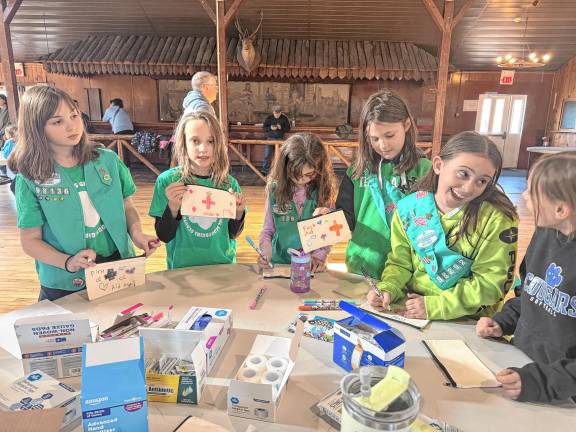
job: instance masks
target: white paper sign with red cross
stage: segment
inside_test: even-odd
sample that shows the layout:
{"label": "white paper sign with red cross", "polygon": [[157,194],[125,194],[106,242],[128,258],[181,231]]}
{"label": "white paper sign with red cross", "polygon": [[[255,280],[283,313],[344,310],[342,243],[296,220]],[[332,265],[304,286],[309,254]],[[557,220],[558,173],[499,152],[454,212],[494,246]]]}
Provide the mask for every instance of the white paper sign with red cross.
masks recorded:
{"label": "white paper sign with red cross", "polygon": [[335,244],[341,242],[350,240],[351,236],[351,232],[348,225],[343,211],[339,210],[328,214],[301,221],[297,223],[300,239],[304,252],[308,253],[317,249]]}
{"label": "white paper sign with red cross", "polygon": [[196,185],[188,185],[187,191],[184,195],[181,207],[181,214],[188,216],[197,216],[213,218],[221,218],[234,219],[236,216],[236,199],[234,195],[228,191]]}

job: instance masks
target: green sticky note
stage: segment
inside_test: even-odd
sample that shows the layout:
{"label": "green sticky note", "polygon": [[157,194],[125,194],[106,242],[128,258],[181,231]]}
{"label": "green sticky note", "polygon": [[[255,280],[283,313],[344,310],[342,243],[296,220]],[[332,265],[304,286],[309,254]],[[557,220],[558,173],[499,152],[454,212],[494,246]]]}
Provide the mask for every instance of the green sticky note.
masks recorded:
{"label": "green sticky note", "polygon": [[402,368],[395,366],[389,366],[385,377],[379,382],[371,388],[371,395],[368,397],[361,396],[354,399],[361,405],[375,412],[379,412],[383,410],[387,407],[402,394],[407,390],[410,382],[410,375]]}

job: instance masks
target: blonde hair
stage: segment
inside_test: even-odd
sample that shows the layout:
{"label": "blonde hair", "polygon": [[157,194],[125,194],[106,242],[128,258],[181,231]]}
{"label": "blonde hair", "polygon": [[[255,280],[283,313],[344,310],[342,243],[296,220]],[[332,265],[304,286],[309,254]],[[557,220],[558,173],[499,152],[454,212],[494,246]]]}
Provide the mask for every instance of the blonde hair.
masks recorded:
{"label": "blonde hair", "polygon": [[[540,197],[543,195],[549,199],[555,201],[560,201],[566,203],[572,211],[576,213],[576,153],[570,152],[563,152],[557,154],[542,156],[531,169],[529,178],[530,186],[530,197],[534,204],[534,213],[536,225],[538,221],[540,205]],[[576,215],[573,215],[572,226],[572,231],[576,230]],[[572,232],[572,239],[576,234],[576,232]]]}
{"label": "blonde hair", "polygon": [[359,146],[354,167],[352,178],[357,180],[363,175],[365,170],[374,171],[378,165],[381,156],[372,148],[368,131],[370,124],[374,122],[387,123],[400,123],[410,122],[410,128],[406,131],[404,145],[401,151],[401,160],[395,169],[397,174],[409,171],[417,165],[419,160],[424,155],[416,148],[417,136],[416,124],[408,107],[402,98],[395,93],[386,89],[373,94],[368,99],[362,109],[359,125]]}
{"label": "blonde hair", "polygon": [[188,154],[185,131],[187,124],[192,121],[201,120],[207,124],[214,139],[214,144],[211,179],[215,186],[218,187],[226,183],[229,170],[229,163],[226,140],[219,122],[212,114],[204,111],[198,111],[186,114],[182,116],[176,128],[174,150],[174,157],[181,170],[182,179],[191,182],[193,174],[192,169],[192,164]]}
{"label": "blonde hair", "polygon": [[[9,159],[9,166],[12,171],[21,173],[30,180],[45,181],[52,177],[54,173],[54,160],[52,150],[48,139],[45,133],[46,122],[57,112],[60,103],[64,102],[72,109],[78,111],[77,106],[72,98],[65,92],[57,88],[46,85],[37,85],[28,89],[22,97],[19,110],[18,127],[19,136],[17,144]],[[84,128],[78,144],[73,149],[73,155],[80,164],[85,164],[99,156],[95,146],[90,143]]]}
{"label": "blonde hair", "polygon": [[310,198],[313,191],[317,191],[317,203],[319,207],[333,207],[336,191],[334,175],[331,161],[326,148],[317,135],[309,133],[293,134],[283,143],[278,156],[275,160],[270,174],[267,189],[268,194],[274,193],[277,205],[284,211],[288,208],[289,204],[292,200],[294,185],[293,178],[301,177],[303,168],[308,165],[314,168],[316,172],[315,178],[306,185],[307,197]]}
{"label": "blonde hair", "polygon": [[17,139],[18,131],[17,125],[13,124],[10,124],[6,126],[4,130],[4,134],[9,138],[7,139]]}
{"label": "blonde hair", "polygon": [[[458,232],[448,234],[448,238],[453,236],[457,239],[466,236],[470,240],[471,235],[477,228],[479,213],[483,202],[488,202],[510,219],[514,220],[518,218],[516,208],[503,191],[499,189],[498,182],[502,168],[502,156],[494,142],[485,136],[472,131],[465,131],[454,136],[441,148],[439,156],[441,160],[446,161],[453,159],[462,154],[479,154],[491,161],[495,168],[495,173],[491,181],[480,195],[466,205]],[[439,175],[431,168],[427,175],[420,180],[417,184],[413,186],[413,191],[421,190],[435,193],[437,191]]]}

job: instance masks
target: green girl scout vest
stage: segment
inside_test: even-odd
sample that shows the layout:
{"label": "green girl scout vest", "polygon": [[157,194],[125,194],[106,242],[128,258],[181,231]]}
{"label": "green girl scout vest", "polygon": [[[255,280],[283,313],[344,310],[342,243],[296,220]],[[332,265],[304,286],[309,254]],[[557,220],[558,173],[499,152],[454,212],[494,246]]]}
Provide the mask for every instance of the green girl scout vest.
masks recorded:
{"label": "green girl scout vest", "polygon": [[278,207],[274,194],[275,189],[273,186],[270,196],[270,202],[275,228],[275,233],[272,242],[272,263],[288,264],[292,261],[287,251],[288,248],[299,250],[303,249],[301,243],[297,226],[298,221],[311,218],[314,211],[317,206],[317,191],[312,191],[310,199],[306,199],[300,217],[299,216],[294,202],[290,202],[289,207],[284,211]]}
{"label": "green girl scout vest", "polygon": [[[37,198],[46,220],[42,227],[42,239],[61,252],[73,255],[86,247],[83,211],[79,195],[69,177],[61,167],[55,164],[55,173],[52,178],[40,184],[27,178],[22,177]],[[93,205],[115,244],[122,258],[134,256],[133,244],[128,236],[122,191],[115,153],[109,150],[99,149],[100,157],[83,165],[87,191]],[[46,287],[70,291],[75,291],[85,288],[85,275],[83,269],[71,274],[63,269],[36,260],[36,267],[41,285]]]}
{"label": "green girl scout vest", "polygon": [[[361,274],[361,267],[364,266],[369,275],[375,279],[380,279],[390,250],[390,229],[392,217],[396,208],[396,203],[405,196],[401,189],[407,191],[411,183],[425,175],[430,167],[430,160],[421,157],[415,168],[401,175],[393,173],[396,165],[392,163],[380,164],[379,173],[370,173],[367,169],[359,179],[351,179],[354,186],[354,204],[356,224],[346,251],[346,264],[349,272]],[[346,172],[351,178],[352,172],[352,167]]]}
{"label": "green girl scout vest", "polygon": [[420,258],[427,273],[433,283],[443,290],[453,287],[460,279],[469,275],[473,261],[450,249],[446,243],[446,237],[436,206],[433,193],[420,191],[409,195],[398,202],[398,213],[402,224],[412,246]]}

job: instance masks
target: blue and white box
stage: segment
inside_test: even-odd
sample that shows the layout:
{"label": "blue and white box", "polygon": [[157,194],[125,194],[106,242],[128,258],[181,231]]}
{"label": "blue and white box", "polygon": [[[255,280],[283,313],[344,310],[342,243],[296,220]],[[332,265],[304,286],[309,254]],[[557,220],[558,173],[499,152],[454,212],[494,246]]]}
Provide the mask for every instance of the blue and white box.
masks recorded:
{"label": "blue and white box", "polygon": [[404,367],[405,352],[406,346],[405,339],[402,333],[385,322],[355,306],[350,303],[341,301],[339,305],[341,309],[349,312],[351,316],[335,322],[334,328],[333,361],[344,369],[350,371],[365,365],[397,366]]}
{"label": "blue and white box", "polygon": [[[35,370],[29,374],[0,389],[0,410],[11,411],[41,410],[55,408],[63,408],[65,413],[62,425],[59,431],[67,431],[72,430],[79,426],[81,417],[80,402],[80,392],[64,384],[59,382],[47,374],[39,370]],[[39,425],[37,430],[43,430]]]}
{"label": "blue and white box", "polygon": [[87,344],[84,345],[82,364],[82,393],[81,401],[84,432],[94,432],[101,431],[114,432],[129,431],[148,432],[148,408],[144,361],[144,345],[142,337]]}

